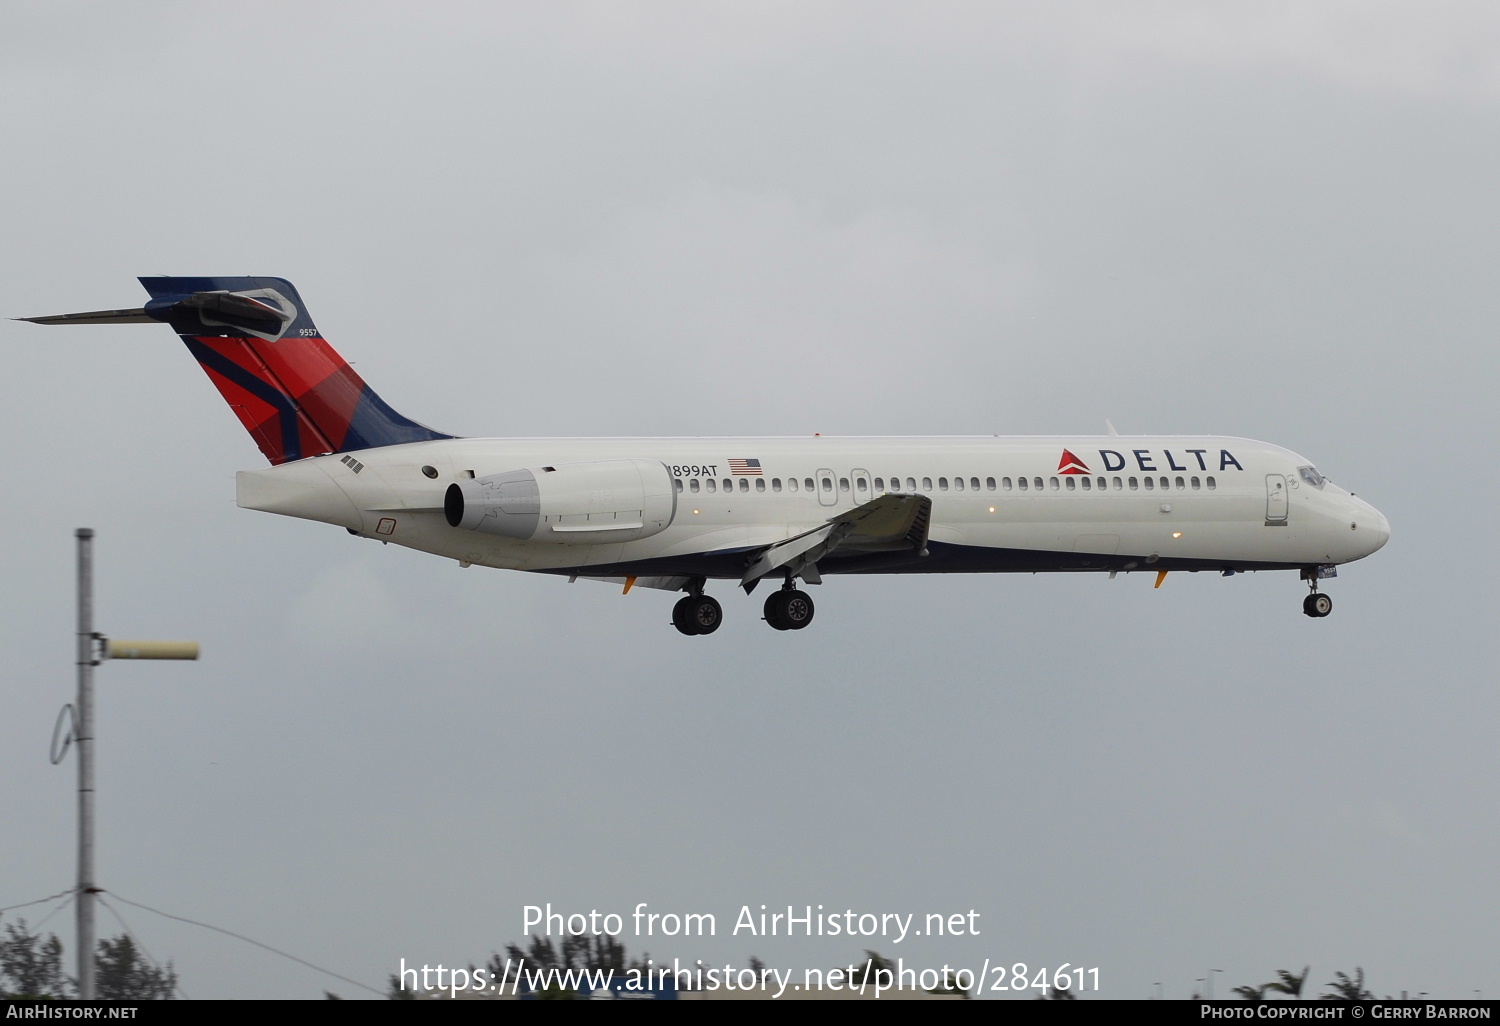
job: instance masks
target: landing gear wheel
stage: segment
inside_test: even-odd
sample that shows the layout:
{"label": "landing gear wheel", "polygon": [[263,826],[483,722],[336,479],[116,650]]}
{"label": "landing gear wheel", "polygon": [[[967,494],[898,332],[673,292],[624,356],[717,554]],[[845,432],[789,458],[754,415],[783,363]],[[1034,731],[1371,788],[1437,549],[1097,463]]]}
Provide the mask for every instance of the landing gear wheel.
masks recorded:
{"label": "landing gear wheel", "polygon": [[694,596],[689,595],[683,597],[674,605],[672,613],[672,621],[675,628],[682,634],[691,636],[699,633],[697,626],[692,617],[692,607],[696,600]]}
{"label": "landing gear wheel", "polygon": [[1305,614],[1316,619],[1328,616],[1331,612],[1333,605],[1331,597],[1322,593],[1312,593],[1304,601],[1303,607]]}
{"label": "landing gear wheel", "polygon": [[790,629],[781,614],[781,607],[783,603],[782,592],[774,592],[767,596],[763,606],[764,620],[774,629],[781,631]]}
{"label": "landing gear wheel", "polygon": [[706,594],[690,598],[689,615],[695,629],[693,633],[703,635],[710,634],[718,629],[722,621],[722,607],[717,600]]}
{"label": "landing gear wheel", "polygon": [[780,630],[799,630],[807,626],[812,620],[814,613],[814,605],[811,599],[806,593],[796,590],[783,590],[774,593],[768,597],[764,606],[765,619],[774,628]]}

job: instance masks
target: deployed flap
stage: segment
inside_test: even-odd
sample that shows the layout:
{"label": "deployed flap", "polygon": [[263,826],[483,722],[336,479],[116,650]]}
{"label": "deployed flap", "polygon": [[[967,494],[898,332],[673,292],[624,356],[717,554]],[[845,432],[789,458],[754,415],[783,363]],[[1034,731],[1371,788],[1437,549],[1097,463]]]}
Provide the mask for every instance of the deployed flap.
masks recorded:
{"label": "deployed flap", "polygon": [[648,588],[673,592],[682,590],[692,578],[684,576],[601,577],[578,574],[573,580],[579,579],[619,585],[624,585],[627,592],[633,587]]}
{"label": "deployed flap", "polygon": [[833,522],[850,524],[852,529],[841,547],[863,552],[925,549],[931,517],[931,499],[921,495],[888,494],[872,500],[835,518]]}
{"label": "deployed flap", "polygon": [[931,501],[927,496],[887,494],[831,518],[826,524],[767,547],[756,556],[742,578],[741,585],[749,592],[762,577],[783,567],[794,575],[836,550],[848,552],[925,550],[931,518]]}

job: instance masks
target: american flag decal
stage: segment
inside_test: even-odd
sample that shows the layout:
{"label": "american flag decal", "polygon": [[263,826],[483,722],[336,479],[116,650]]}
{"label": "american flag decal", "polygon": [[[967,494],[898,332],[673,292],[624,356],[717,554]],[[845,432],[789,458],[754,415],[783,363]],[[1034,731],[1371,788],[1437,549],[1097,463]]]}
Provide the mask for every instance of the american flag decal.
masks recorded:
{"label": "american flag decal", "polygon": [[764,476],[759,459],[729,459],[729,465],[732,476]]}

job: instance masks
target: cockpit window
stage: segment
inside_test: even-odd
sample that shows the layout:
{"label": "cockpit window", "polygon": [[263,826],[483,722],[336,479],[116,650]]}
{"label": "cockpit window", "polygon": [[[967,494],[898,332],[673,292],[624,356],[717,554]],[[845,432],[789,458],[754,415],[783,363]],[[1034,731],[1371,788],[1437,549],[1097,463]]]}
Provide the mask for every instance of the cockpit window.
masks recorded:
{"label": "cockpit window", "polygon": [[1301,478],[1309,484],[1317,488],[1322,488],[1326,480],[1318,471],[1314,466],[1304,466],[1298,468]]}

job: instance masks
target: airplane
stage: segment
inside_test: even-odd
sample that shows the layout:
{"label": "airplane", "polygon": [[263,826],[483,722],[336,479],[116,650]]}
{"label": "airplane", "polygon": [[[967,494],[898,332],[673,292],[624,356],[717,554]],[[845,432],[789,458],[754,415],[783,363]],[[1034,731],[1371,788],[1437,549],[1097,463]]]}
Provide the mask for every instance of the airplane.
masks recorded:
{"label": "airplane", "polygon": [[723,621],[722,605],[704,590],[710,580],[736,582],[748,596],[762,581],[781,582],[764,600],[763,618],[775,630],[801,630],[813,620],[814,603],[801,584],[819,585],[827,575],[1004,572],[1155,572],[1158,589],[1169,572],[1296,570],[1309,587],[1302,611],[1314,619],[1329,615],[1333,600],[1319,588],[1338,566],[1373,554],[1390,538],[1388,520],[1373,506],[1325,478],[1309,460],[1278,446],[1245,438],[1210,436],[1124,436],[541,438],[462,438],[434,430],[397,413],[328,345],[291,282],[273,277],[142,277],[150,299],[144,307],[19,319],[42,324],[167,323],[179,334],[272,466],[237,473],[238,506],[341,526],[355,535],[480,565],[679,592],[671,622],[684,636],[711,635]]}

